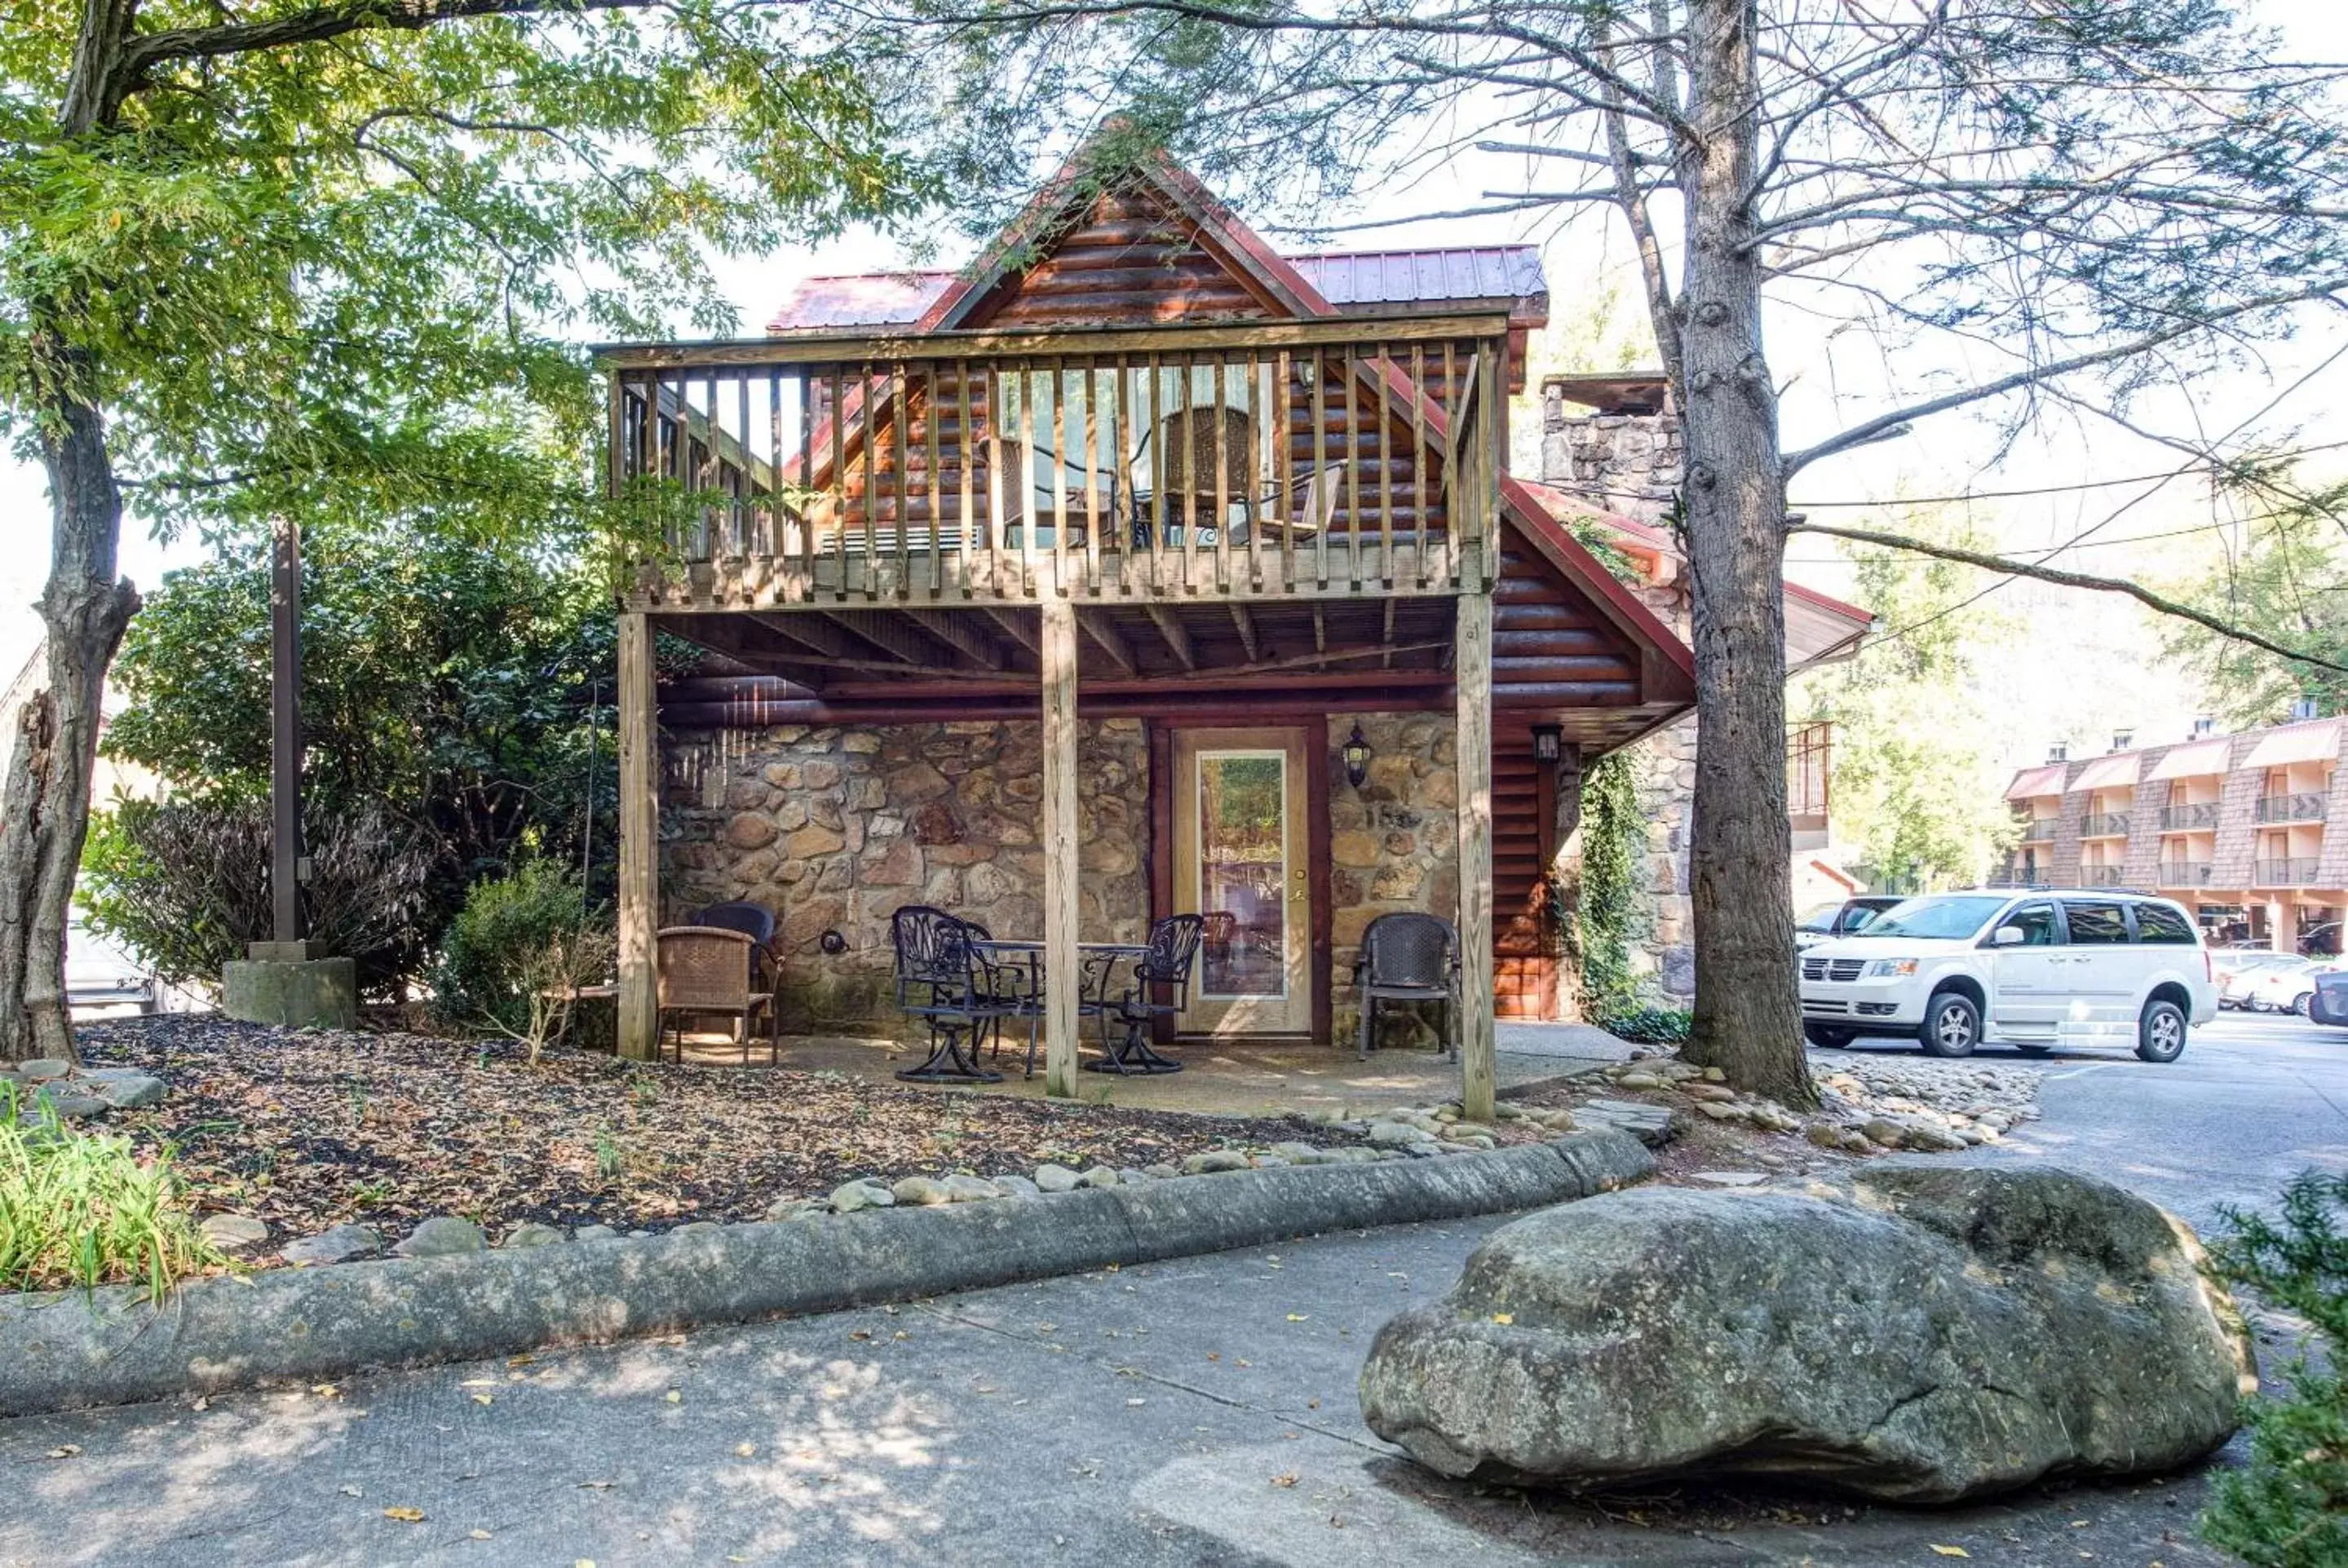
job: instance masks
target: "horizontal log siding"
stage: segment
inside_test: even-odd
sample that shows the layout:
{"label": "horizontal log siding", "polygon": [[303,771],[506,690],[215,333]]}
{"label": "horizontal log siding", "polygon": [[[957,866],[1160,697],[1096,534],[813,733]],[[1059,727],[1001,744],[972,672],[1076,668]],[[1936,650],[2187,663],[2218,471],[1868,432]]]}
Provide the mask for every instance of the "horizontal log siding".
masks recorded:
{"label": "horizontal log siding", "polygon": [[968,324],[994,327],[1056,327],[1264,318],[1272,313],[1237,276],[1197,241],[1194,227],[1142,193],[1105,194],[1096,200],[1084,220],[1062,233],[1037,264],[1006,277],[974,311]]}
{"label": "horizontal log siding", "polygon": [[1539,765],[1532,756],[1529,734],[1515,726],[1496,726],[1492,764],[1495,987],[1498,1017],[1536,1020],[1549,1016],[1554,999],[1558,946],[1546,913],[1538,788]]}

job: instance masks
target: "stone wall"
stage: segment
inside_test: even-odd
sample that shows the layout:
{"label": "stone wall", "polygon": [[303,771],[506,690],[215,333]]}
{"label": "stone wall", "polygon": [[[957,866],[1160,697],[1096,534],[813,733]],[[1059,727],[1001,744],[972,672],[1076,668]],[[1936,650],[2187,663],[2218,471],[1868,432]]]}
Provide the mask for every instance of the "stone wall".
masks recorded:
{"label": "stone wall", "polygon": [[[786,726],[763,731],[674,734],[665,739],[661,871],[664,923],[706,904],[742,898],[778,912],[784,976],[783,1026],[788,1032],[908,1032],[893,1004],[889,917],[901,904],[929,903],[976,920],[1002,938],[1043,935],[1040,723],[994,722],[861,728]],[[1147,933],[1147,737],[1138,719],[1086,722],[1080,738],[1081,933],[1086,939],[1138,940]],[[825,932],[839,932],[846,950],[824,953]]]}
{"label": "stone wall", "polygon": [[[1353,975],[1362,934],[1375,916],[1391,911],[1425,911],[1456,921],[1458,897],[1454,722],[1450,717],[1421,714],[1340,714],[1329,719],[1333,1034],[1337,1044],[1349,1049],[1358,1037],[1359,1011]],[[1399,1046],[1431,1044],[1431,1009],[1424,1021],[1413,1019],[1411,1009],[1381,1009],[1381,1042]],[[1358,790],[1346,780],[1341,749],[1357,722],[1374,754],[1366,778]]]}
{"label": "stone wall", "polygon": [[[1652,526],[1663,523],[1684,474],[1684,442],[1674,415],[1595,414],[1569,404],[1550,387],[1543,394],[1543,481],[1586,496],[1592,505]],[[1689,847],[1695,773],[1696,720],[1694,714],[1639,743],[1640,802],[1649,825],[1644,858],[1646,931],[1632,947],[1633,970],[1652,977],[1664,997],[1684,1003],[1694,992]],[[1690,609],[1683,579],[1637,589],[1641,600],[1684,641],[1690,634]]]}

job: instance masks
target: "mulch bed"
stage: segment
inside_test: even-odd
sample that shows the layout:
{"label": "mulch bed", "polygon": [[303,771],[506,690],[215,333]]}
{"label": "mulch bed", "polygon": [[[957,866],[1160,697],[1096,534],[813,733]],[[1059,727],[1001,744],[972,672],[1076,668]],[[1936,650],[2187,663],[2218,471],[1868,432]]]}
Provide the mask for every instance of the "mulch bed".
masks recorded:
{"label": "mulch bed", "polygon": [[1029,1174],[1040,1163],[1136,1168],[1212,1148],[1305,1138],[1323,1144],[1348,1141],[1300,1119],[1214,1117],[876,1084],[829,1072],[644,1064],[576,1051],[550,1050],[533,1069],[516,1047],[396,1033],[292,1032],[211,1018],[167,1017],[82,1025],[76,1037],[88,1065],[137,1067],[166,1079],[170,1096],[160,1108],[108,1115],[106,1124],[148,1148],[170,1143],[200,1210],[250,1214],[284,1240],[353,1221],[397,1237],[431,1214],[467,1216],[496,1236],[520,1221],[659,1230],[696,1220],[756,1220],[777,1197],[819,1195],[855,1175]]}

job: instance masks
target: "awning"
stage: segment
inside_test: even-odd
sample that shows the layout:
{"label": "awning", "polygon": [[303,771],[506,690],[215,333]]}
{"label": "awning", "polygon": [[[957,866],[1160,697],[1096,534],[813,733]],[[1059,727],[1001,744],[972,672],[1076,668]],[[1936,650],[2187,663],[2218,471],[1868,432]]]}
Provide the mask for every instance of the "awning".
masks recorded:
{"label": "awning", "polygon": [[2004,794],[2007,800],[2020,800],[2039,796],[2058,795],[2064,793],[2065,764],[2057,764],[2024,771],[2018,774]]}
{"label": "awning", "polygon": [[2217,739],[2178,747],[2168,752],[2147,776],[2152,781],[2222,774],[2230,769],[2230,736]]}
{"label": "awning", "polygon": [[2340,747],[2340,721],[2330,720],[2284,727],[2270,733],[2260,742],[2241,765],[2246,768],[2272,767],[2292,764],[2331,761],[2338,757]]}
{"label": "awning", "polygon": [[2137,781],[2141,758],[2139,753],[2129,753],[2099,758],[2086,764],[2072,785],[2073,791],[2081,791],[2133,787]]}

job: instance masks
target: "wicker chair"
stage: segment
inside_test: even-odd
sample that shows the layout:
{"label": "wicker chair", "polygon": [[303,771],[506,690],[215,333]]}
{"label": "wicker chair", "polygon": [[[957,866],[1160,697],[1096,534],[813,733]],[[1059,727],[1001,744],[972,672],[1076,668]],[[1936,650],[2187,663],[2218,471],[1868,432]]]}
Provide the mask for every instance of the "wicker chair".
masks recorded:
{"label": "wicker chair", "polygon": [[[1121,1046],[1110,1050],[1095,1070],[1128,1073],[1161,1073],[1180,1071],[1180,1064],[1158,1055],[1148,1045],[1147,1036],[1155,1017],[1175,1015],[1183,1009],[1195,962],[1201,946],[1204,920],[1197,914],[1180,914],[1159,919],[1152,924],[1146,952],[1134,963],[1131,986],[1111,1005],[1126,1033]],[[1161,988],[1170,994],[1161,1000],[1157,994]]]}
{"label": "wicker chair", "polygon": [[1459,1011],[1459,941],[1452,923],[1425,913],[1402,912],[1379,915],[1365,929],[1354,974],[1361,991],[1359,1055],[1365,1061],[1373,1046],[1375,1009],[1379,1001],[1437,1001],[1444,1005],[1444,1020],[1437,1045],[1455,1061],[1459,1059],[1456,1034]]}
{"label": "wicker chair", "polygon": [[[661,928],[656,935],[657,1006],[661,1038],[665,1040],[671,1014],[727,1014],[735,1017],[745,1063],[748,1061],[754,1020],[765,1013],[771,1063],[779,1061],[778,1028],[772,988],[760,989],[757,972],[758,948],[752,938],[743,932],[716,927],[685,926]],[[683,1027],[675,1032],[677,1059],[682,1062]]]}

